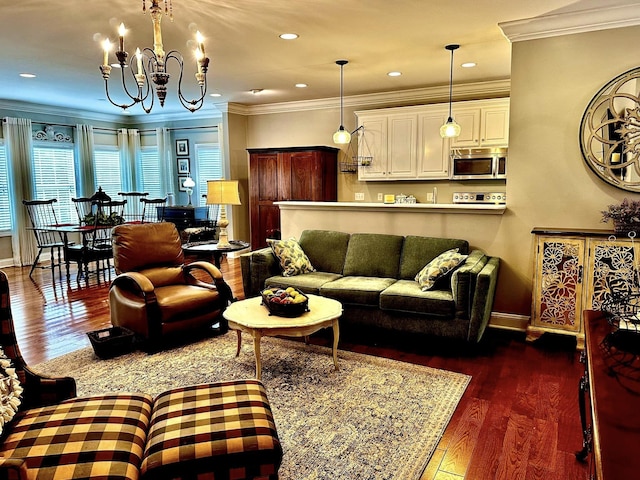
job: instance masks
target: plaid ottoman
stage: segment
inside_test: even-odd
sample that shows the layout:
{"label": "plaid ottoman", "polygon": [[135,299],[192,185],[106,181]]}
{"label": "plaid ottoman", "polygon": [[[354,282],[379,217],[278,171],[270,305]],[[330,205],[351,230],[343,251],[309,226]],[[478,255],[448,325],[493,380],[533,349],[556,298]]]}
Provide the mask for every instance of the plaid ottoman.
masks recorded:
{"label": "plaid ottoman", "polygon": [[275,479],[282,460],[282,452],[270,406],[262,383],[256,380],[241,380],[177,388],[163,393],[156,398],[141,469],[142,479],[210,479],[220,480]]}
{"label": "plaid ottoman", "polygon": [[18,413],[12,422],[7,436],[3,440],[0,455],[14,462],[14,468],[30,478],[47,479],[65,479],[92,478],[134,480],[138,478],[153,402],[152,396],[141,394],[111,394],[94,397],[75,398],[56,405],[26,410]]}

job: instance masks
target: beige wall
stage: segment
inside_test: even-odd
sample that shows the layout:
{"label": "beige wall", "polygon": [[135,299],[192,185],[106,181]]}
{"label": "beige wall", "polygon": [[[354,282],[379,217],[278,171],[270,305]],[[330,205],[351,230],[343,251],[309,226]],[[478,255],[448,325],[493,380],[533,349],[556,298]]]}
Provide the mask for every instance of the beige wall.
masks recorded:
{"label": "beige wall", "polygon": [[[640,26],[516,43],[512,47],[512,61],[509,178],[507,182],[508,208],[504,216],[426,214],[417,221],[412,213],[409,221],[405,218],[391,219],[387,217],[355,224],[335,219],[338,229],[354,231],[382,231],[468,238],[472,245],[502,259],[498,290],[494,310],[498,312],[530,315],[533,262],[531,228],[538,226],[589,228],[608,228],[600,220],[600,210],[625,197],[639,197],[606,184],[593,175],[583,161],[578,142],[578,128],[584,109],[594,94],[613,77],[640,64],[640,52],[631,48],[640,36]],[[332,145],[331,136],[339,122],[338,108],[315,111],[250,116],[248,122],[247,147],[269,147],[315,145]],[[358,182],[355,175],[339,174],[339,201],[353,201],[355,192],[365,192],[365,201],[376,201],[377,192],[414,194],[420,202],[426,202],[426,193],[438,186],[440,203],[449,203],[452,191],[479,186],[452,182],[418,182],[370,183]],[[297,234],[300,229],[331,225],[331,217],[290,215],[284,217],[283,234]],[[352,129],[356,126],[352,108],[345,109],[345,127]]]}

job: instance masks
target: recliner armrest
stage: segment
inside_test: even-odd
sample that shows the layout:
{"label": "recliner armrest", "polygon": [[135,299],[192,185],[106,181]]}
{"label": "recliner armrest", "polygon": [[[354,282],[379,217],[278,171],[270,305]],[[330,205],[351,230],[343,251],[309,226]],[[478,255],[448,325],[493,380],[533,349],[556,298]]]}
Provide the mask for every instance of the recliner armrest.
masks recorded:
{"label": "recliner armrest", "polygon": [[246,298],[257,296],[264,287],[266,279],[281,273],[279,263],[269,246],[264,248],[240,255],[244,294]]}

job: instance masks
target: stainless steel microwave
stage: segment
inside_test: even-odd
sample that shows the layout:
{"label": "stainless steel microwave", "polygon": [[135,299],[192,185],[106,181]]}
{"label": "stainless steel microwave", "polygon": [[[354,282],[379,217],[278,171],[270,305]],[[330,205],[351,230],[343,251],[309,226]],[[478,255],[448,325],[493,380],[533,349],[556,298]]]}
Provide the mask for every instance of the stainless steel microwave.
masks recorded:
{"label": "stainless steel microwave", "polygon": [[507,148],[471,148],[469,149],[453,149],[451,153],[451,179],[456,180],[499,179],[505,179],[507,172]]}

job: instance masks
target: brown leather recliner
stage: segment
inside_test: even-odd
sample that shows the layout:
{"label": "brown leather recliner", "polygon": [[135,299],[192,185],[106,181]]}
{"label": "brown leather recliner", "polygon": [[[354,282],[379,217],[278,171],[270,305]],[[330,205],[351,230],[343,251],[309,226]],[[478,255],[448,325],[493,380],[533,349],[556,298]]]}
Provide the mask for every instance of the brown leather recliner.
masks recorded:
{"label": "brown leather recliner", "polygon": [[[209,262],[199,261],[185,265],[180,236],[174,223],[162,222],[158,223],[119,225],[113,229],[112,238],[115,270],[118,275],[112,282],[109,294],[110,316],[113,325],[128,328],[147,341],[151,349],[156,349],[161,339],[178,332],[187,332],[219,322],[222,331],[226,331],[226,323],[221,314],[232,299],[232,294],[219,269]],[[200,280],[193,275],[196,270],[206,281]]]}

